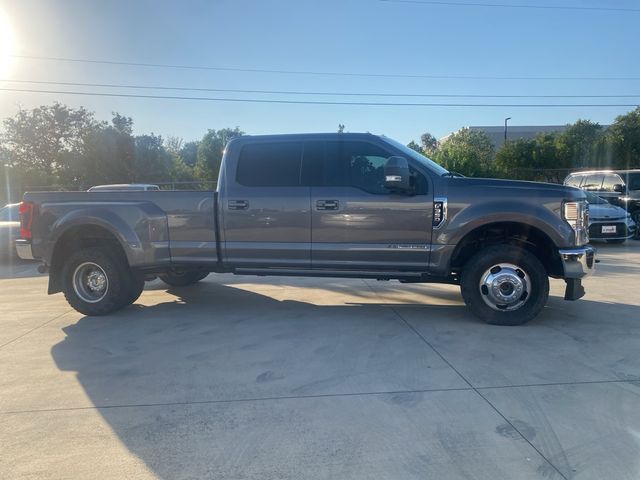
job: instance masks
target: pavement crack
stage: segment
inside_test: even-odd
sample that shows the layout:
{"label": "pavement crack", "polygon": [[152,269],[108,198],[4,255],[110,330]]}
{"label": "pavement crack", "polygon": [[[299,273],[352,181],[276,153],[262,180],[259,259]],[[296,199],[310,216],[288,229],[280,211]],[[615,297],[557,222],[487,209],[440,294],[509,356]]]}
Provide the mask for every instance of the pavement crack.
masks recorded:
{"label": "pavement crack", "polygon": [[73,310],[68,310],[58,315],[39,325],[33,328],[13,339],[5,343],[0,345],[0,349],[4,348],[4,347],[9,345],[24,337],[37,330],[45,326],[67,314]]}

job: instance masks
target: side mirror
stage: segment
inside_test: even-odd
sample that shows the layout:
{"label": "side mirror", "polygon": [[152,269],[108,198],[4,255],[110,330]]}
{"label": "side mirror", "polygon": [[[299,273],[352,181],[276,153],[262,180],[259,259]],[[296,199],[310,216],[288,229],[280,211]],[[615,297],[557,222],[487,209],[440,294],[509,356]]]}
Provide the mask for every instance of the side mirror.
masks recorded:
{"label": "side mirror", "polygon": [[385,182],[385,187],[392,191],[408,192],[411,188],[410,181],[410,174],[408,162],[406,158],[399,156],[393,156],[388,158],[384,168]]}
{"label": "side mirror", "polygon": [[614,184],[613,187],[613,191],[619,193],[624,193],[625,191],[625,186],[622,184]]}

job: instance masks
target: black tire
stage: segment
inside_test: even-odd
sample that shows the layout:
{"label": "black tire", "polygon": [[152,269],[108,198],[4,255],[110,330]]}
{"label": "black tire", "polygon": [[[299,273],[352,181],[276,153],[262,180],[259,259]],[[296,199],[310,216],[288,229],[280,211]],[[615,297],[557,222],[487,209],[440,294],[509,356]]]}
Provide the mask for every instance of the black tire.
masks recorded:
{"label": "black tire", "polygon": [[640,239],[640,210],[636,210],[631,214],[632,218],[636,224],[636,230],[635,234],[633,238],[636,239]]}
{"label": "black tire", "polygon": [[159,275],[160,280],[173,287],[184,287],[198,282],[208,276],[209,272],[200,270],[173,270]]}
{"label": "black tire", "polygon": [[[547,302],[549,291],[549,282],[547,273],[545,268],[535,255],[525,249],[510,245],[498,245],[484,248],[469,260],[463,268],[461,279],[461,290],[465,303],[476,316],[488,323],[494,325],[512,326],[524,324],[537,316]],[[512,304],[500,306],[491,301],[495,298],[482,282],[486,279],[496,278],[496,286],[493,291],[500,293],[502,288],[497,285],[505,284],[508,295],[512,295],[515,300]],[[508,286],[508,281],[500,282],[500,272],[504,272],[506,278],[514,278],[512,285],[520,286],[520,291]],[[505,267],[498,267],[501,263]]]}
{"label": "black tire", "polygon": [[132,271],[129,280],[129,286],[126,290],[127,294],[123,297],[123,307],[133,304],[140,296],[144,289],[145,283],[144,275],[137,272]]}
{"label": "black tire", "polygon": [[606,242],[610,244],[621,244],[627,241],[625,240],[627,239],[607,239]]}
{"label": "black tire", "polygon": [[[133,284],[131,280],[131,272],[125,260],[107,247],[90,247],[74,252],[65,262],[62,268],[62,274],[63,292],[68,303],[77,311],[89,316],[106,315],[122,308],[132,295],[131,288]],[[88,286],[78,280],[82,275],[82,269],[87,269],[87,267],[99,272],[106,280],[106,288],[102,291],[98,290],[91,292]],[[93,295],[92,300],[86,300]]]}

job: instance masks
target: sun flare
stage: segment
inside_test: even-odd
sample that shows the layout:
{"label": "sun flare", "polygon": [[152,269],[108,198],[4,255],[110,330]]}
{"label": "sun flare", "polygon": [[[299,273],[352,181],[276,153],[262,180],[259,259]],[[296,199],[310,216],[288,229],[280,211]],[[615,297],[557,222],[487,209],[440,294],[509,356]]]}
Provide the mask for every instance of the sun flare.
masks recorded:
{"label": "sun flare", "polygon": [[8,75],[11,65],[13,59],[12,56],[15,52],[15,38],[8,19],[7,16],[0,10],[0,78],[4,78]]}

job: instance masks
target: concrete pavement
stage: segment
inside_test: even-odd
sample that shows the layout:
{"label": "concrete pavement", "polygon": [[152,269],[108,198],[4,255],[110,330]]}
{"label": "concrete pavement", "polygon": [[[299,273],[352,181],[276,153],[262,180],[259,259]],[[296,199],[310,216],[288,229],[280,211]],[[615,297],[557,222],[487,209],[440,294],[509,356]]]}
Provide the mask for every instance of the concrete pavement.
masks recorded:
{"label": "concrete pavement", "polygon": [[621,246],[601,246],[598,274],[586,281],[587,297],[577,302],[563,302],[563,281],[553,281],[549,305],[537,319],[524,327],[487,327],[465,309],[457,287],[353,280],[239,277],[213,274],[196,286],[166,291],[159,281],[150,283],[137,304],[109,317],[87,318],[70,309],[61,295],[46,296],[46,279],[26,263],[0,269],[0,478],[177,478],[254,479],[306,478],[569,479],[638,479],[640,471],[640,242],[630,241]]}

